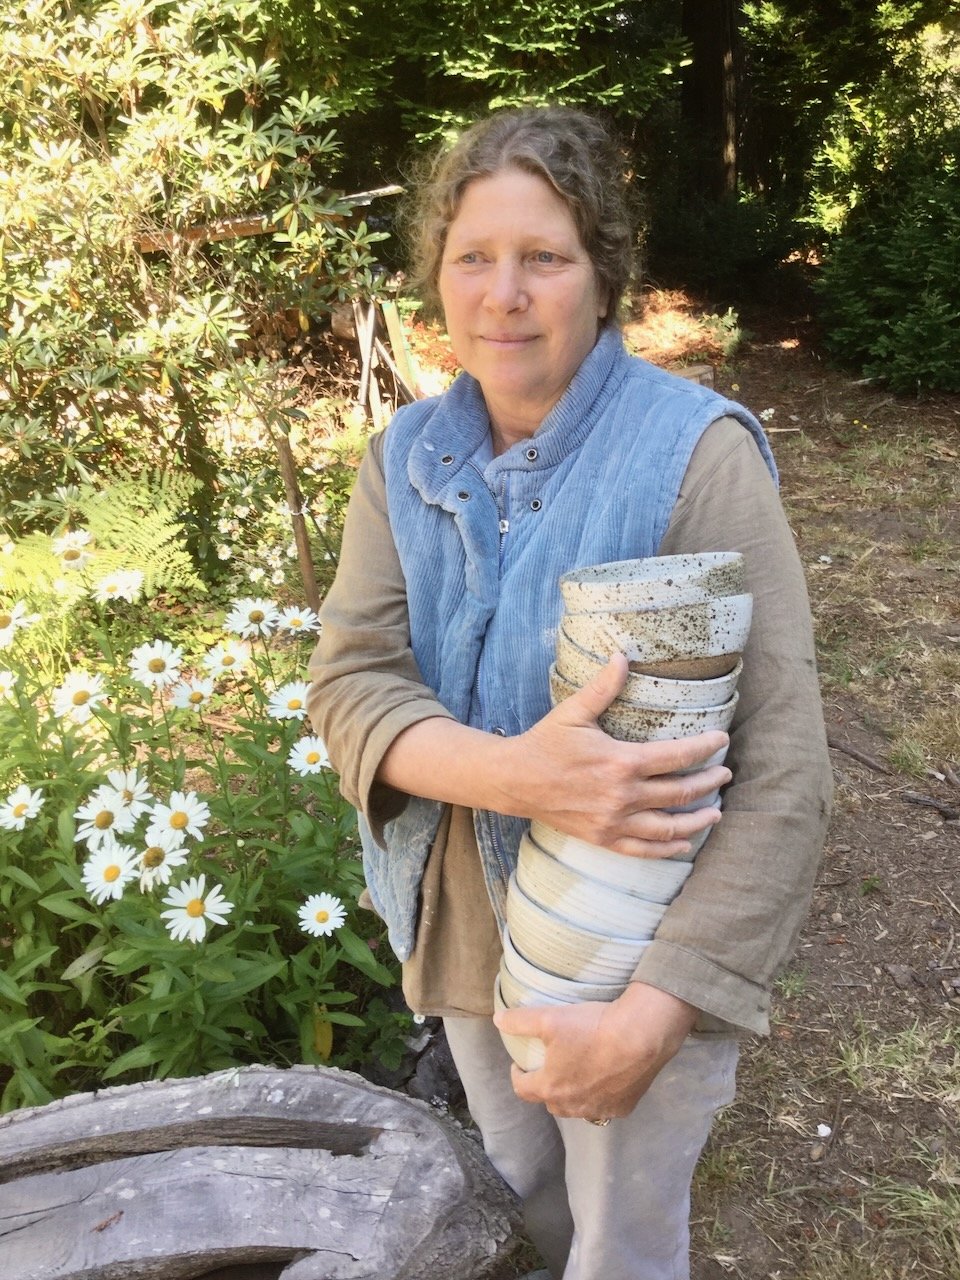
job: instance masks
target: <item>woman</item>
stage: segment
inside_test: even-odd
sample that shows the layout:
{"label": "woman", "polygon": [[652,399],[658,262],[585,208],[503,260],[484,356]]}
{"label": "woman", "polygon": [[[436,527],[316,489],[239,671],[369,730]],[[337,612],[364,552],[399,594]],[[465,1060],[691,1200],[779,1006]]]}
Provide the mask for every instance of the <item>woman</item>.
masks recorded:
{"label": "woman", "polygon": [[[486,1151],[504,1178],[523,1198],[529,1231],[553,1274],[566,1280],[674,1280],[687,1275],[690,1177],[717,1108],[732,1098],[738,1034],[767,1031],[768,992],[774,973],[793,947],[824,835],[830,784],[803,576],[775,491],[773,463],[759,424],[742,407],[626,355],[616,325],[617,308],[629,276],[630,232],[618,153],[597,121],[565,108],[502,112],[469,131],[438,161],[417,216],[423,282],[438,293],[455,353],[465,371],[445,395],[400,410],[387,432],[372,442],[353,492],[339,573],[324,606],[320,643],[312,661],[311,717],[360,812],[369,892],[404,963],[404,994],[417,1012],[441,1015]],[[561,611],[557,579],[561,571],[602,560],[719,549],[743,552],[755,609],[727,765],[677,773],[702,763],[727,741],[715,732],[682,741],[641,745],[613,741],[596,724],[626,680],[626,660],[615,657],[594,683],[550,711],[547,673]],[[726,785],[723,816],[622,997],[611,1004],[510,1010],[498,1025],[546,1043],[546,1066],[531,1074],[512,1068],[490,1017],[509,870],[529,819],[630,856],[664,857],[688,851],[690,836],[720,821],[719,809],[670,814]]]}

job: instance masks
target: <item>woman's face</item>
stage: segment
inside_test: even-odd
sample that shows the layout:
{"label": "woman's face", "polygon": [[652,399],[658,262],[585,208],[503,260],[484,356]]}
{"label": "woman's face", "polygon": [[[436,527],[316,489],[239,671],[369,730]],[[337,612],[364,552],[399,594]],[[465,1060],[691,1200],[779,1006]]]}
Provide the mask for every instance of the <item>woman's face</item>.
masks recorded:
{"label": "woman's face", "polygon": [[494,428],[506,444],[533,433],[562,395],[579,366],[595,344],[606,309],[593,268],[568,208],[544,179],[513,167],[470,183],[463,194],[458,212],[449,226],[439,274],[439,289],[453,350],[463,367],[480,382]]}

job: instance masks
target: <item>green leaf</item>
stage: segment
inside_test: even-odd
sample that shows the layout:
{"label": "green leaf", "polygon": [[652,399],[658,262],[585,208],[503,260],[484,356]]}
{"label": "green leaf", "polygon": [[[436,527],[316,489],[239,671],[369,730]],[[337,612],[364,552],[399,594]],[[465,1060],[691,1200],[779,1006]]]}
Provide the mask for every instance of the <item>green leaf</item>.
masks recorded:
{"label": "green leaf", "polygon": [[81,922],[98,921],[99,918],[95,912],[77,902],[69,890],[58,894],[49,895],[39,900],[40,904],[52,913],[65,918]]}
{"label": "green leaf", "polygon": [[124,1053],[107,1067],[103,1072],[103,1079],[111,1079],[128,1071],[140,1070],[158,1063],[165,1052],[165,1044],[161,1041],[155,1039],[143,1044],[138,1045]]}
{"label": "green leaf", "polygon": [[0,869],[0,874],[37,894],[41,892],[40,885],[24,870],[16,866],[5,866]]}
{"label": "green leaf", "polygon": [[359,938],[347,926],[342,926],[336,933],[335,937],[344,954],[344,959],[350,964],[378,983],[385,986],[393,985],[394,979],[390,971],[377,960],[367,944]]}
{"label": "green leaf", "polygon": [[74,980],[85,974],[99,963],[108,948],[105,944],[89,950],[71,963],[61,976],[64,981]]}

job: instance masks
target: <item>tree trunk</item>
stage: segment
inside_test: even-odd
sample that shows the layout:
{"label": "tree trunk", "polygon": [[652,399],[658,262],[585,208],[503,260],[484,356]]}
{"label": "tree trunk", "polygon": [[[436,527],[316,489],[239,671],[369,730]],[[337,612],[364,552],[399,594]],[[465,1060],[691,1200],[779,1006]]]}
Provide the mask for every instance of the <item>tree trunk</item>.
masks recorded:
{"label": "tree trunk", "polygon": [[682,33],[690,43],[692,63],[684,69],[681,95],[682,143],[686,153],[683,162],[688,193],[714,203],[733,194],[737,186],[737,83],[738,69],[737,42],[739,7],[737,0],[684,0],[682,11]]}

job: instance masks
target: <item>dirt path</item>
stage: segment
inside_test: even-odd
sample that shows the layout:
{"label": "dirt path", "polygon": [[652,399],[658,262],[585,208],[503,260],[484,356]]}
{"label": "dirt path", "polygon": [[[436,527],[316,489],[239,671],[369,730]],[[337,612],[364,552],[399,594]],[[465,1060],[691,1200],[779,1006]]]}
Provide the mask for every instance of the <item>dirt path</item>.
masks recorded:
{"label": "dirt path", "polygon": [[836,780],[836,808],[810,917],[795,961],[779,982],[773,1036],[745,1049],[738,1101],[723,1117],[698,1175],[695,1203],[695,1280],[734,1276],[749,1280],[891,1280],[902,1277],[960,1278],[960,649],[960,398],[905,401],[830,369],[816,356],[803,326],[766,320],[718,378],[718,386],[758,410],[774,409],[766,421],[782,472],[782,492],[807,572],[817,625],[825,709]]}

